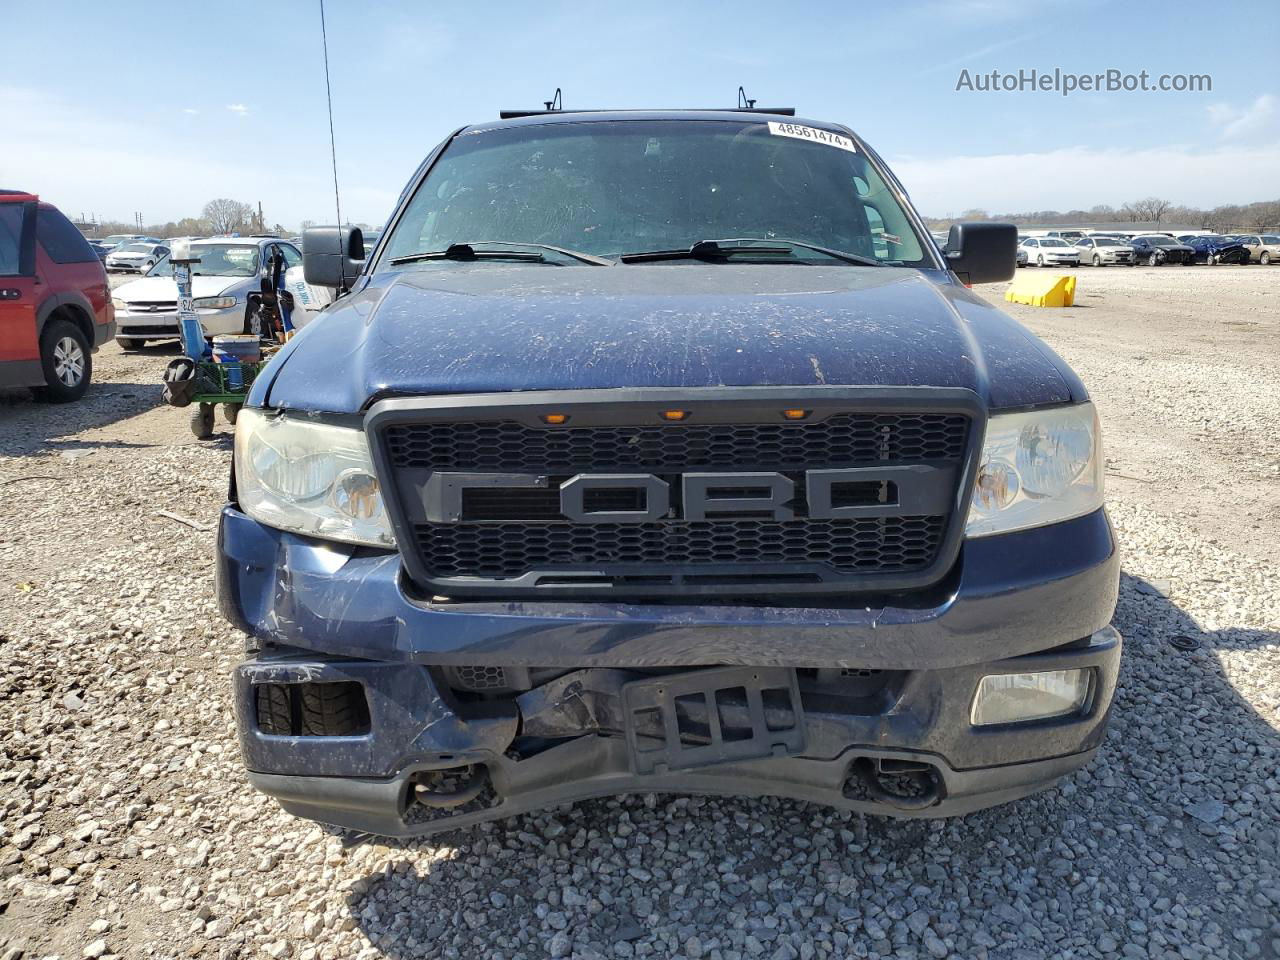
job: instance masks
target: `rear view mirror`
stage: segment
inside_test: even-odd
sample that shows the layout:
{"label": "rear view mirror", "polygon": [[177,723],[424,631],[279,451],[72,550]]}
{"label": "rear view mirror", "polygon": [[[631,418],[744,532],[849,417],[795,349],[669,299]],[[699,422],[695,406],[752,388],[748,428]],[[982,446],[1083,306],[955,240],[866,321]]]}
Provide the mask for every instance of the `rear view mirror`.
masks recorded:
{"label": "rear view mirror", "polygon": [[303,264],[305,282],[310,285],[340,289],[347,289],[363,269],[364,247],[362,231],[357,227],[324,226],[307,229],[303,235]]}
{"label": "rear view mirror", "polygon": [[973,284],[1004,281],[1012,278],[1016,270],[1017,226],[1010,223],[980,222],[963,222],[951,225],[945,250],[947,265],[966,284]]}

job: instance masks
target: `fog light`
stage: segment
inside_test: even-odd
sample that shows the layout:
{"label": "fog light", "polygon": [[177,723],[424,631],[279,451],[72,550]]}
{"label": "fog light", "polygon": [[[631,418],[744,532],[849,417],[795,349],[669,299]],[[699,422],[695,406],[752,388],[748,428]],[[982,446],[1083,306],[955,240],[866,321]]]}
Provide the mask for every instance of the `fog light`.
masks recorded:
{"label": "fog light", "polygon": [[1091,669],[1072,669],[1035,673],[990,675],[984,676],[978,686],[971,711],[971,723],[976,726],[1015,723],[1071,715],[1080,711],[1088,697]]}

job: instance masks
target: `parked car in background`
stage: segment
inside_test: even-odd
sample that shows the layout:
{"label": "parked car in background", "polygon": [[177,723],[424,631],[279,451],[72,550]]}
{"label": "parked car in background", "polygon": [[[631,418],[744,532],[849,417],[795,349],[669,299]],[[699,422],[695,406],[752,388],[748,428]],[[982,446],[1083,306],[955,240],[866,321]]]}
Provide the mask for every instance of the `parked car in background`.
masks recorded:
{"label": "parked car in background", "polygon": [[1112,264],[1126,264],[1132,267],[1135,263],[1135,252],[1132,246],[1112,236],[1091,235],[1083,237],[1076,241],[1075,246],[1082,264],[1086,263],[1096,267]]}
{"label": "parked car in background", "polygon": [[34,195],[16,191],[0,191],[0,387],[31,386],[39,399],[54,402],[74,401],[83,395],[92,377],[92,352],[115,333],[114,315],[104,268],[85,238],[57,208]]}
{"label": "parked car in background", "polygon": [[[302,262],[300,252],[289,243],[268,238],[216,239],[192,240],[190,249],[201,261],[192,266],[192,302],[207,338],[217,334],[257,332],[258,293],[272,256],[279,249],[288,267]],[[177,291],[169,259],[165,256],[146,276],[120,286],[113,292],[118,328],[117,341],[124,350],[140,349],[149,340],[171,339],[178,336]]]}
{"label": "parked car in background", "polygon": [[1024,267],[1028,265],[1029,257],[1028,248],[1020,243],[1016,251],[1016,267]]}
{"label": "parked car in background", "polygon": [[1234,264],[1245,264],[1249,262],[1249,250],[1236,238],[1232,237],[1209,234],[1207,235],[1186,235],[1176,238],[1193,249],[1194,262],[1213,265],[1221,263]]}
{"label": "parked car in background", "polygon": [[109,248],[114,248],[126,243],[135,242],[142,242],[151,239],[141,235],[110,235],[103,238],[98,242]]}
{"label": "parked car in background", "polygon": [[105,262],[106,258],[113,248],[105,245],[100,242],[90,240],[88,242],[90,247],[101,262]]}
{"label": "parked car in background", "polygon": [[1151,266],[1156,266],[1171,263],[1188,264],[1194,261],[1194,249],[1165,234],[1144,234],[1133,237],[1129,242],[1135,253],[1137,260]]}
{"label": "parked car in background", "polygon": [[168,247],[160,243],[144,242],[130,242],[113,249],[106,258],[105,263],[107,271],[133,272],[146,273],[168,253]]}
{"label": "parked car in background", "polygon": [[1076,249],[1064,240],[1054,237],[1030,237],[1022,242],[1021,248],[1026,249],[1029,262],[1041,267],[1048,266],[1079,266],[1080,254]]}
{"label": "parked car in background", "polygon": [[1085,235],[1084,231],[1079,229],[1067,229],[1065,230],[1052,230],[1047,232],[1046,236],[1059,238],[1073,243]]}
{"label": "parked car in background", "polygon": [[1233,236],[1247,250],[1249,257],[1248,262],[1260,263],[1265,265],[1275,262],[1280,262],[1280,235],[1272,234],[1243,234]]}

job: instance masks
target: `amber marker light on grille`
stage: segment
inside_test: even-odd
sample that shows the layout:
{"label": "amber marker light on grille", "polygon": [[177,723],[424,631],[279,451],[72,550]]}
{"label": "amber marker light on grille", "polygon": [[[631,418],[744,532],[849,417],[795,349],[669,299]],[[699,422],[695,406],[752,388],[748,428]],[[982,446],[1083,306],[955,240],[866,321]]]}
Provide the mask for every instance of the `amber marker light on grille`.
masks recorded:
{"label": "amber marker light on grille", "polygon": [[782,411],[784,418],[791,420],[800,420],[806,418],[809,414],[809,410],[797,409],[787,409]]}
{"label": "amber marker light on grille", "polygon": [[678,410],[668,410],[662,412],[661,415],[665,420],[672,421],[680,421],[685,419],[689,416],[688,411]]}
{"label": "amber marker light on grille", "polygon": [[558,425],[566,423],[568,419],[568,415],[561,413],[549,413],[541,416],[542,421],[551,425]]}

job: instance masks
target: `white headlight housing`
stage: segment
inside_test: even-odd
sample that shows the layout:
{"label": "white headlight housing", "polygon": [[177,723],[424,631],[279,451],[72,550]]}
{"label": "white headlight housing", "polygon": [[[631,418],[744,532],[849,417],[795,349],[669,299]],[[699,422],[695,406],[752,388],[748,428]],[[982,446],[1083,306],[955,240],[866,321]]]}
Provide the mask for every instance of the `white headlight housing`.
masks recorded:
{"label": "white headlight housing", "polygon": [[385,547],[395,544],[368,449],[367,439],[362,430],[308,421],[246,408],[237,417],[235,440],[235,470],[238,502],[245,513],[268,526],[321,538]]}
{"label": "white headlight housing", "polygon": [[1034,411],[993,415],[989,420],[965,535],[975,537],[1005,533],[1072,519],[1093,512],[1103,506],[1103,463],[1100,428],[1092,403]]}

